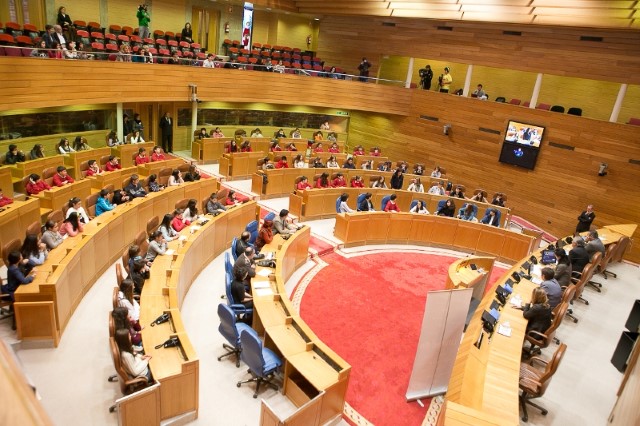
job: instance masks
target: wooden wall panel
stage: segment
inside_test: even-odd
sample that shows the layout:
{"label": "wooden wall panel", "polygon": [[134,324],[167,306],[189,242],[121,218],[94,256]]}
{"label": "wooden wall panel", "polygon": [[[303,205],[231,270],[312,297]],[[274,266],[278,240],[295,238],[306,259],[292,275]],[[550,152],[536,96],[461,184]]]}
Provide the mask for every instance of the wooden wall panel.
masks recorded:
{"label": "wooden wall panel", "polygon": [[570,107],[578,107],[583,109],[583,116],[600,120],[609,120],[620,87],[620,83],[584,79],[551,75],[544,75],[542,81],[542,86],[538,100],[538,102],[546,103],[552,105],[558,104],[564,106],[566,110]]}
{"label": "wooden wall panel", "polygon": [[[150,25],[152,30],[160,30],[180,33],[184,26],[185,22],[185,0],[153,0],[150,10],[152,14],[151,18],[152,20]],[[136,5],[139,3],[133,3]]]}
{"label": "wooden wall panel", "polygon": [[[122,26],[130,26],[134,28],[138,28],[138,21],[136,15],[138,6],[144,2],[132,2],[128,0],[108,0],[107,5],[107,22],[102,22],[102,25],[107,28],[110,25],[114,24]],[[151,17],[150,27],[151,33],[157,28],[153,14]]]}
{"label": "wooden wall panel", "polygon": [[[470,90],[469,95],[475,90],[478,83],[483,84],[484,88],[491,100],[495,100],[499,96],[505,97],[507,102],[514,98],[519,99],[523,102],[530,100],[534,87],[537,75],[536,73],[519,71],[515,71],[511,69],[503,69],[499,68],[474,65]],[[543,78],[543,84],[548,83]]]}
{"label": "wooden wall panel", "polygon": [[65,6],[67,12],[72,20],[83,20],[87,23],[91,21],[100,22],[100,0],[54,0],[55,7],[51,16],[57,17],[58,7]]}
{"label": "wooden wall panel", "polygon": [[622,106],[618,120],[618,122],[623,123],[627,123],[631,117],[640,118],[640,85],[629,85],[626,92],[625,99]]}
{"label": "wooden wall panel", "polygon": [[307,49],[306,41],[306,37],[311,34],[313,36],[315,29],[314,21],[308,17],[293,15],[279,15],[278,19],[277,36],[277,44],[294,48],[295,47],[305,50]]}

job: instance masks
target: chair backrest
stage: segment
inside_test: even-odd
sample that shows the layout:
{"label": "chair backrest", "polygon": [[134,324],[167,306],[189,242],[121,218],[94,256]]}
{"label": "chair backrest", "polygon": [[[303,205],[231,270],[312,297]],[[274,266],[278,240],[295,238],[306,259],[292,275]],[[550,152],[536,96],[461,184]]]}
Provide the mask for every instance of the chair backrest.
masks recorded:
{"label": "chair backrest", "polygon": [[52,221],[59,224],[60,225],[64,221],[64,217],[62,211],[60,210],[53,210],[47,217],[47,221]]}
{"label": "chair backrest", "polygon": [[13,251],[20,251],[22,244],[21,240],[17,238],[12,240],[5,244],[2,248],[2,257],[5,265],[7,266],[9,265],[8,258],[9,253]]}
{"label": "chair backrest", "polygon": [[545,392],[550,383],[551,379],[557,370],[558,367],[563,358],[565,351],[566,353],[567,344],[561,343],[556,351],[551,358],[547,364],[544,372],[540,378],[541,385],[537,396],[542,396]]}
{"label": "chair backrest", "polygon": [[565,112],[565,108],[563,106],[557,105],[553,105],[550,109],[550,111],[554,112],[558,112],[563,113]]}
{"label": "chair backrest", "polygon": [[186,209],[189,199],[187,198],[185,198],[180,200],[175,203],[175,209],[182,209],[182,210]]}
{"label": "chair backrest", "polygon": [[572,107],[568,109],[567,114],[579,116],[583,115],[582,114],[582,109],[577,107]]}
{"label": "chair backrest", "polygon": [[622,236],[619,240],[617,244],[617,248],[612,258],[613,263],[614,262],[621,262],[623,259],[630,242],[630,238],[626,236]]}
{"label": "chair backrest", "polygon": [[594,268],[591,263],[587,263],[584,267],[581,275],[579,280],[576,284],[576,291],[574,300],[580,297],[585,287],[588,282],[592,277],[594,272]]}
{"label": "chair backrest", "polygon": [[231,255],[229,252],[225,252],[225,272],[228,276],[233,277],[233,265],[231,261]]}
{"label": "chair backrest", "polygon": [[358,211],[360,211],[360,207],[359,209],[360,204],[364,201],[366,197],[366,193],[361,193],[363,194],[359,194],[357,198],[357,206],[356,206]]}
{"label": "chair backrest", "polygon": [[389,201],[390,199],[390,195],[387,195],[383,197],[381,203],[381,210],[385,210],[384,209]]}
{"label": "chair backrest", "polygon": [[521,103],[521,100],[519,99],[514,98],[510,100],[509,103],[510,104],[514,105],[518,105],[518,107]]}
{"label": "chair backrest", "polygon": [[115,287],[113,288],[112,299],[112,303],[113,309],[114,309],[119,306],[118,300],[119,298],[119,287]]}
{"label": "chair backrest", "polygon": [[232,241],[231,248],[231,254],[235,262],[237,260],[236,247],[237,249],[238,238],[236,237],[234,237]]}
{"label": "chair backrest", "polygon": [[154,216],[147,221],[146,230],[148,235],[149,235],[157,230],[159,226],[160,221],[158,216]]}
{"label": "chair backrest", "polygon": [[336,212],[336,213],[340,213],[341,196],[339,196],[336,200],[335,206]]}
{"label": "chair backrest", "polygon": [[85,198],[85,205],[87,208],[87,212],[90,217],[95,217],[95,208],[99,194],[100,193],[95,193]]}
{"label": "chair backrest", "polygon": [[28,226],[26,231],[26,235],[39,235],[41,232],[42,226],[40,222],[40,220],[36,220]]}
{"label": "chair backrest", "polygon": [[598,251],[593,254],[589,262],[593,265],[594,271],[595,274],[599,269],[602,259],[602,253]]}
{"label": "chair backrest", "polygon": [[114,337],[115,335],[115,323],[113,317],[113,311],[110,311],[108,314],[109,333],[109,337]]}
{"label": "chair backrest", "polygon": [[265,363],[263,355],[263,347],[260,338],[254,330],[243,330],[240,336],[241,346],[243,349],[241,353],[241,359],[249,368],[254,374],[261,377],[265,377]]}
{"label": "chair backrest", "polygon": [[571,282],[564,290],[560,304],[558,306],[563,303],[569,303],[574,299],[576,290],[576,285],[572,283]]}
{"label": "chair backrest", "polygon": [[122,263],[124,268],[128,275],[129,274],[131,273],[129,265],[129,258],[130,260],[129,252],[128,248],[125,248],[122,255]]}
{"label": "chair backrest", "polygon": [[116,277],[118,286],[119,288],[121,284],[124,279],[122,271],[122,266],[118,263],[116,263]]}
{"label": "chair backrest", "polygon": [[249,232],[251,235],[249,239],[249,243],[254,245],[258,235],[258,230],[259,224],[257,220],[253,220],[246,225],[245,231]]}
{"label": "chair backrest", "polygon": [[446,203],[447,200],[439,200],[437,204],[437,208],[438,210],[444,207]]}
{"label": "chair backrest", "polygon": [[264,220],[269,220],[273,221],[274,220],[276,215],[275,214],[274,212],[269,212],[264,218]]}
{"label": "chair backrest", "polygon": [[419,200],[415,200],[415,199],[411,201],[409,209],[411,210],[412,209],[417,205]]}
{"label": "chair backrest", "polygon": [[158,173],[158,177],[157,181],[159,185],[162,185],[167,186],[169,178],[169,177],[172,173],[173,169],[168,167],[166,168],[162,168]]}
{"label": "chair backrest", "polygon": [[220,324],[218,330],[223,337],[227,340],[227,342],[237,348],[240,346],[240,337],[238,334],[238,330],[236,326],[236,315],[232,309],[227,305],[223,303],[219,303],[217,312],[220,320]]}
{"label": "chair backrest", "polygon": [[600,272],[605,271],[609,263],[612,259],[617,250],[618,243],[612,243],[606,247],[605,255],[603,256],[598,269]]}

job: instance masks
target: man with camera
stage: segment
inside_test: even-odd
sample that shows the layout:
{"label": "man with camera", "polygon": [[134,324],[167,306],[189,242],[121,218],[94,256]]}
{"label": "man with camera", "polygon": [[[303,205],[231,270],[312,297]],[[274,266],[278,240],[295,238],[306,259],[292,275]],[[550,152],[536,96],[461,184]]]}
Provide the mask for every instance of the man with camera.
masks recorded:
{"label": "man with camera", "polygon": [[419,70],[419,74],[421,79],[420,81],[420,85],[423,90],[430,90],[433,77],[433,72],[431,69],[430,65],[426,65],[425,68]]}
{"label": "man with camera", "polygon": [[139,32],[138,36],[143,40],[150,37],[151,33],[149,28],[150,16],[148,12],[148,7],[145,3],[139,6],[136,17],[137,17],[139,24]]}

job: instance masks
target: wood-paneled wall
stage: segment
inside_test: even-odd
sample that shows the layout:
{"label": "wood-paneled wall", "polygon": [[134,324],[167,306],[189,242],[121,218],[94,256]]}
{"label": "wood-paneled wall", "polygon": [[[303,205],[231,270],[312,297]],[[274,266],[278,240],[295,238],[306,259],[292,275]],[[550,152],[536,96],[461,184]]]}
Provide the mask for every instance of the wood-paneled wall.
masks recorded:
{"label": "wood-paneled wall", "polygon": [[[53,10],[47,10],[47,23],[55,24],[59,7],[64,6],[68,15],[70,16],[72,20],[82,20],[88,23],[92,21],[96,22],[100,22],[100,6],[101,0],[55,0],[54,4],[55,6]],[[136,7],[131,5],[128,7]]]}

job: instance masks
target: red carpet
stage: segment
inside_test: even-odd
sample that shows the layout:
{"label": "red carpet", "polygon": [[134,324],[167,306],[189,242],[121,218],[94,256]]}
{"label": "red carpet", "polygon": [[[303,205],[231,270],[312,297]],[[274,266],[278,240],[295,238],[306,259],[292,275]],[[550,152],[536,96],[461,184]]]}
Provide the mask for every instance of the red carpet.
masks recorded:
{"label": "red carpet", "polygon": [[312,235],[309,242],[309,248],[315,250],[319,256],[323,256],[328,253],[332,252],[334,250],[334,246],[327,242],[321,239],[317,238]]}
{"label": "red carpet", "polygon": [[548,242],[557,241],[558,238],[548,233],[541,228],[526,220],[518,216],[512,215],[511,218],[511,222],[522,228],[526,228],[536,230],[542,232],[542,239]]}
{"label": "red carpet", "polygon": [[[329,264],[316,275],[308,286],[301,303],[300,314],[317,335],[352,366],[350,382],[347,397],[349,404],[364,417],[376,425],[420,425],[427,411],[416,403],[407,403],[404,398],[413,364],[428,291],[444,289],[447,268],[456,258],[417,253],[407,253],[385,253],[373,254],[346,259],[335,253],[326,254],[322,259]],[[494,272],[492,280],[502,275]]]}

